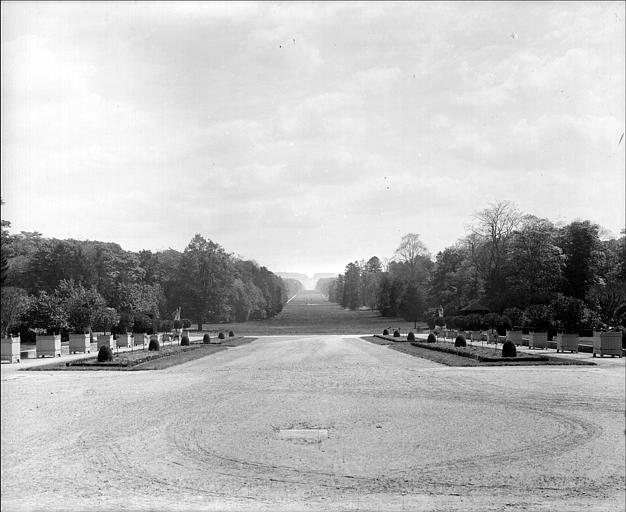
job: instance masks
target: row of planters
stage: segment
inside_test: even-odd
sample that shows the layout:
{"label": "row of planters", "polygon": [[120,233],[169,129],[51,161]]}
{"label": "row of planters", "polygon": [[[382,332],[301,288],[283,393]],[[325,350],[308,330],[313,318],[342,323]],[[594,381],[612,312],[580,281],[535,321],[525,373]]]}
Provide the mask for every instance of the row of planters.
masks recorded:
{"label": "row of planters", "polygon": [[[623,349],[623,336],[621,331],[594,331],[592,336],[593,344],[593,356],[600,355],[601,357],[608,355],[622,357]],[[578,333],[559,332],[556,337],[556,352],[579,352],[580,337]],[[544,349],[548,347],[548,332],[540,332],[530,331],[527,336],[529,349],[540,348]],[[507,331],[506,338],[518,346],[525,345],[523,330],[517,330]]]}
{"label": "row of planters", "polygon": [[[120,347],[126,347],[145,346],[148,340],[156,342],[156,347],[161,343],[174,343],[174,335],[170,333],[159,333],[155,334],[137,333],[132,334],[127,333],[115,335],[97,335],[97,350],[104,346],[114,350]],[[37,357],[61,357],[62,338],[60,334],[42,335],[35,335],[35,348]],[[20,361],[21,347],[21,337],[17,335],[1,339],[1,359],[12,363]],[[68,350],[70,354],[91,352],[92,337],[89,333],[81,334],[69,334]],[[189,340],[189,331],[181,330],[181,345],[185,339]]]}
{"label": "row of planters", "polygon": [[[593,332],[593,357],[608,355],[622,357],[622,332],[617,330],[612,332]],[[498,336],[492,333],[487,333],[488,341],[496,343],[503,342],[503,357],[515,357],[516,347],[524,344],[523,331],[519,330],[506,331],[506,336]],[[462,332],[445,330],[440,332],[444,339],[455,339],[455,346],[466,346],[466,338],[475,341],[480,341],[484,339],[485,334],[480,331]],[[579,342],[579,336],[575,333],[558,333],[556,339],[556,352],[578,352]],[[527,336],[529,349],[539,348],[548,349],[548,332],[541,332],[529,331]],[[428,336],[427,343],[437,343],[437,333],[432,331]],[[409,342],[416,341],[414,333],[410,331],[405,339]],[[401,336],[397,329],[393,334],[394,340],[399,340]],[[389,332],[386,328],[383,332],[383,336],[389,336]]]}
{"label": "row of planters", "polygon": [[[98,363],[107,363],[113,361],[113,350],[116,346],[103,341],[103,345],[98,347],[98,354],[97,359]],[[161,348],[161,342],[172,341],[172,338],[167,334],[154,334],[150,335],[150,340],[148,346],[148,352],[159,352]],[[208,333],[203,334],[202,344],[220,344],[226,337],[223,332],[219,332],[216,338],[212,339]],[[188,331],[184,331],[180,341],[180,347],[190,347],[191,343]],[[143,343],[145,344],[146,335],[142,334],[134,334],[133,336],[140,340],[143,335]],[[235,336],[233,331],[230,331],[228,337],[232,338]],[[129,334],[127,340],[132,342]],[[142,359],[134,362],[137,363],[144,360]],[[115,341],[111,340],[112,344]]]}

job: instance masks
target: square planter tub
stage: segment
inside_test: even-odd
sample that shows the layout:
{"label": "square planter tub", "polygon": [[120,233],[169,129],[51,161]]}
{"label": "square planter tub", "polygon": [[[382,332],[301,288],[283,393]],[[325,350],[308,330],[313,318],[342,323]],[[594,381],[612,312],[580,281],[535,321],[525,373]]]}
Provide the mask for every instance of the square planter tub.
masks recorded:
{"label": "square planter tub", "polygon": [[72,354],[78,352],[86,353],[90,353],[91,345],[90,338],[90,334],[70,334],[69,339],[69,353]]}
{"label": "square planter tub", "polygon": [[511,331],[507,331],[506,338],[511,341],[517,346],[521,346],[523,344],[523,340],[522,331],[518,331],[512,330]]}
{"label": "square planter tub", "polygon": [[578,334],[563,334],[559,333],[557,336],[557,344],[556,351],[559,352],[559,351],[563,352],[567,351],[574,352],[578,353],[578,347],[579,339]]}
{"label": "square planter tub", "polygon": [[617,356],[622,357],[622,332],[594,332],[593,341],[593,358],[598,354],[602,357],[605,355]]}
{"label": "square planter tub", "polygon": [[61,357],[61,335],[38,335],[36,338],[36,351],[37,357],[46,357],[44,356]]}
{"label": "square planter tub", "polygon": [[100,335],[97,339],[97,349],[100,350],[100,349],[103,345],[107,345],[108,346],[113,350],[117,348],[117,344],[112,335]]}
{"label": "square planter tub", "polygon": [[118,347],[133,347],[133,337],[129,334],[119,334],[117,337],[116,343]]}
{"label": "square planter tub", "polygon": [[528,337],[529,343],[529,349],[536,348],[547,348],[548,344],[547,338],[548,336],[547,332],[530,332]]}
{"label": "square planter tub", "polygon": [[141,345],[145,345],[147,336],[145,333],[133,333],[133,342],[134,346]]}
{"label": "square planter tub", "polygon": [[19,335],[17,337],[13,337],[3,338],[0,345],[1,349],[0,354],[1,354],[0,359],[3,361],[8,361],[11,363],[16,362],[20,362],[21,339]]}

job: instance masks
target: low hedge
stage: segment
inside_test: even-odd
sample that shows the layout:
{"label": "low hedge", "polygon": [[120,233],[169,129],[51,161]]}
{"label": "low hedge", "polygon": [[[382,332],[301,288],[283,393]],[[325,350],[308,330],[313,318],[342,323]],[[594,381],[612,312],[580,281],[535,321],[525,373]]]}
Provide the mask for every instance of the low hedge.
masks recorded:
{"label": "low hedge", "polygon": [[[481,362],[491,362],[512,361],[513,357],[504,357],[494,354],[492,349],[472,346],[468,347],[454,347],[448,344],[421,342],[411,342],[411,345],[456,355],[475,359]],[[542,355],[524,355],[526,356],[515,357],[514,361],[549,361],[548,356]]]}

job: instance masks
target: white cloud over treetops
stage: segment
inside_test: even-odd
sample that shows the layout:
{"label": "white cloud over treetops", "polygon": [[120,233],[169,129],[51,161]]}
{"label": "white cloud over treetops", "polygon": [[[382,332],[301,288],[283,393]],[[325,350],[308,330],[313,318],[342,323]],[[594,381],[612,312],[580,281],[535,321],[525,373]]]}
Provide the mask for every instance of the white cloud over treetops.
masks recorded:
{"label": "white cloud over treetops", "polygon": [[419,232],[433,254],[461,237],[472,212],[497,199],[511,199],[524,211],[559,221],[587,218],[618,234],[624,225],[624,141],[617,145],[624,128],[624,3],[580,2],[253,3],[243,2],[2,3],[2,173],[3,217],[11,221],[15,230],[39,230],[45,235],[116,241],[129,250],[183,248],[197,231],[233,251],[278,271],[340,271],[349,260],[391,255],[404,232]]}

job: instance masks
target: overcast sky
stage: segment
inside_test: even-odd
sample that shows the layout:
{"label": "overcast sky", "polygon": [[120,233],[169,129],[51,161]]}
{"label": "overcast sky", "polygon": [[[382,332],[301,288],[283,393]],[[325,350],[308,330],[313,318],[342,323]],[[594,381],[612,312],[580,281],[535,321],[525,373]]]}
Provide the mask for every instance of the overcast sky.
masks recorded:
{"label": "overcast sky", "polygon": [[624,2],[262,3],[2,2],[2,22],[2,218],[12,221],[12,232],[36,230],[49,237],[115,241],[128,250],[183,248],[197,232],[235,253],[276,271],[341,272],[348,261],[391,256],[404,233],[417,232],[433,254],[464,236],[473,212],[498,199],[512,199],[522,211],[562,222],[588,218],[618,235],[625,223],[625,140],[620,142],[625,122]]}

